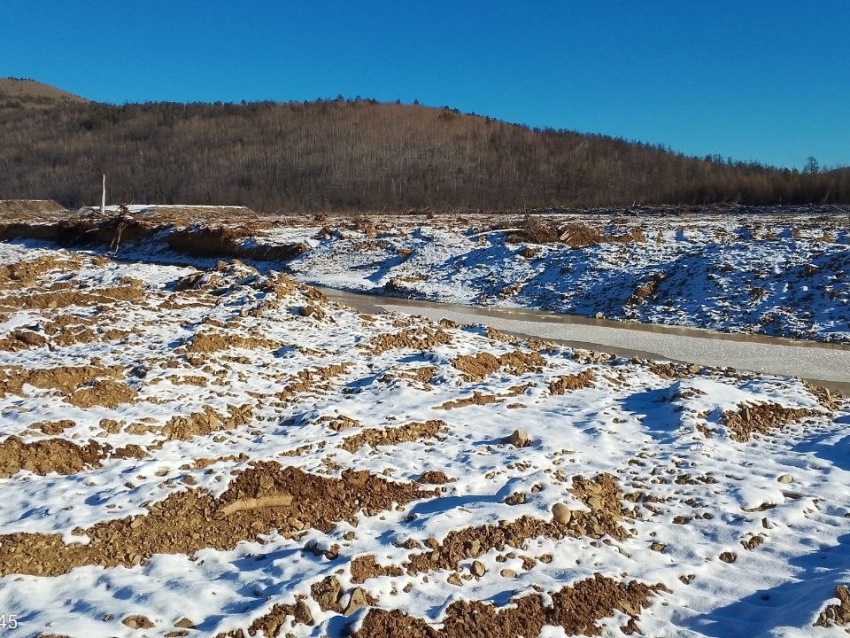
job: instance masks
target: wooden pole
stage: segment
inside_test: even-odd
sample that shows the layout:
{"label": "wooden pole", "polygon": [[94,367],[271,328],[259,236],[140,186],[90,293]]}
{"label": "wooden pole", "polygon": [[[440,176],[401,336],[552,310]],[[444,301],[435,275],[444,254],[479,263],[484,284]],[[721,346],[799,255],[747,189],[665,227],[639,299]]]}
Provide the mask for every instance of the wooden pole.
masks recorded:
{"label": "wooden pole", "polygon": [[101,211],[100,209],[101,215],[105,215],[106,190],[106,177],[103,173],[102,180],[102,190]]}

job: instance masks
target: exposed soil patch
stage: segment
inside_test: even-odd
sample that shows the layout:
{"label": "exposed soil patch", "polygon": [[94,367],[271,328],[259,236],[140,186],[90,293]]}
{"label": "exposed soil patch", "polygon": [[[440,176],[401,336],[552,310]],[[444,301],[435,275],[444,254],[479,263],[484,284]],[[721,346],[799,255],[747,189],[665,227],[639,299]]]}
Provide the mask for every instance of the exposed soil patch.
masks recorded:
{"label": "exposed soil patch", "polygon": [[561,626],[568,635],[600,635],[601,629],[597,623],[618,610],[636,620],[643,609],[649,606],[649,597],[660,591],[669,591],[662,585],[647,585],[634,581],[622,583],[596,573],[593,578],[585,579],[551,594],[551,606],[538,595],[529,595],[510,599],[508,606],[501,608],[477,601],[456,601],[448,607],[442,629],[436,629],[421,619],[412,617],[399,610],[388,611],[375,609],[369,611],[361,627],[353,636],[361,638],[466,638],[473,636],[496,638],[537,637],[545,625]]}
{"label": "exposed soil patch", "polygon": [[262,349],[274,350],[280,347],[281,343],[268,339],[229,333],[224,334],[213,332],[201,332],[193,335],[185,347],[185,352],[200,353],[211,353],[229,348]]}
{"label": "exposed soil patch", "polygon": [[23,469],[43,476],[53,471],[65,475],[78,473],[84,469],[100,465],[106,451],[112,448],[92,441],[81,447],[65,439],[52,439],[26,443],[16,436],[10,436],[0,444],[0,478],[8,478]]}
{"label": "exposed soil patch", "polygon": [[435,437],[441,432],[447,429],[446,423],[441,420],[431,420],[424,422],[415,422],[394,428],[380,429],[368,429],[356,435],[347,438],[340,447],[351,453],[355,452],[365,444],[375,447],[382,445],[393,445],[405,442]]}
{"label": "exposed soil patch", "polygon": [[548,386],[551,394],[556,395],[561,395],[568,391],[573,391],[590,387],[593,387],[596,378],[594,372],[588,369],[578,373],[570,375],[562,375],[549,382]]}
{"label": "exposed soil patch", "polygon": [[629,535],[620,523],[628,515],[621,503],[622,496],[616,478],[608,474],[600,474],[593,481],[580,476],[574,477],[571,491],[589,507],[591,511],[571,510],[569,516],[559,516],[559,520],[546,521],[526,516],[510,522],[503,521],[498,524],[452,531],[446,537],[442,543],[434,542],[430,544],[430,551],[413,555],[405,566],[409,575],[439,569],[454,569],[460,561],[470,558],[475,558],[494,548],[500,551],[506,546],[521,549],[525,541],[532,538],[543,537],[558,539],[569,536],[576,537],[590,536],[596,538],[607,535],[622,541]]}
{"label": "exposed soil patch", "polygon": [[502,398],[491,394],[484,394],[474,390],[472,397],[463,398],[449,401],[435,407],[435,409],[441,409],[448,410],[473,405],[484,405],[501,402]]}
{"label": "exposed soil patch", "polygon": [[773,403],[766,403],[762,404],[741,404],[737,410],[729,410],[722,413],[723,424],[730,430],[730,435],[733,440],[740,442],[748,441],[754,433],[768,434],[788,423],[807,417],[822,416],[820,411],[803,408],[789,408]]}
{"label": "exposed soil patch", "polygon": [[59,391],[63,395],[69,396],[82,386],[103,377],[116,378],[123,376],[123,369],[117,366],[113,367],[87,366],[60,366],[53,368],[34,369],[14,368],[0,370],[0,398],[5,397],[7,393],[24,396],[24,386],[28,385],[41,389],[51,389]]}
{"label": "exposed soil patch", "polygon": [[242,426],[251,420],[253,412],[253,406],[249,404],[239,406],[228,405],[228,415],[221,415],[209,406],[204,406],[203,410],[187,416],[174,416],[162,428],[162,432],[170,440],[186,440],[194,436],[205,436],[217,431],[227,430]]}
{"label": "exposed soil patch", "polygon": [[[282,534],[293,534],[310,526],[328,533],[335,522],[345,520],[354,525],[360,510],[371,516],[398,504],[403,505],[413,500],[435,496],[437,492],[421,490],[416,485],[390,482],[363,471],[346,470],[339,480],[308,474],[297,468],[283,467],[273,462],[262,462],[238,475],[228,489],[218,500],[204,490],[193,490],[172,494],[163,501],[149,505],[149,515],[106,521],[81,531],[92,540],[86,545],[76,543],[65,545],[60,534],[40,534],[20,533],[0,535],[0,576],[15,573],[43,575],[59,575],[81,565],[96,564],[107,567],[135,565],[155,554],[192,554],[199,549],[209,547],[221,550],[231,550],[240,540],[251,540],[276,528]],[[226,515],[222,512],[240,501],[257,500],[280,495],[290,495],[292,499],[290,506],[237,509]]]}
{"label": "exposed soil patch", "polygon": [[209,227],[197,225],[190,228],[171,231],[165,239],[168,246],[176,252],[190,256],[207,257],[234,257],[248,259],[276,261],[287,261],[309,250],[309,245],[300,242],[281,245],[260,244],[255,241],[257,230],[246,227],[227,227],[223,226]]}
{"label": "exposed soil patch", "polygon": [[324,384],[338,376],[345,374],[351,365],[348,361],[340,364],[332,364],[311,369],[300,370],[282,391],[276,394],[278,398],[285,401],[290,399],[297,394],[318,390]]}
{"label": "exposed soil patch", "polygon": [[451,343],[451,336],[443,330],[426,327],[419,328],[409,328],[394,334],[385,333],[372,338],[367,345],[363,346],[371,355],[377,355],[387,351],[398,349],[430,350],[438,345]]}
{"label": "exposed soil patch", "polygon": [[144,296],[145,292],[141,287],[134,285],[94,289],[90,291],[68,290],[62,290],[40,293],[31,293],[17,294],[13,297],[7,295],[0,300],[5,305],[16,308],[28,309],[65,308],[71,306],[79,306],[83,307],[137,300]]}
{"label": "exposed soil patch", "polygon": [[394,565],[386,566],[378,565],[373,555],[365,555],[355,558],[350,565],[350,570],[352,582],[356,584],[364,583],[368,579],[380,576],[390,576],[395,577],[402,576],[404,572],[400,567]]}
{"label": "exposed soil patch", "polygon": [[479,353],[475,355],[462,355],[452,360],[451,365],[461,371],[469,381],[479,381],[496,372],[503,369],[514,376],[530,372],[539,373],[546,365],[546,361],[539,353],[516,350],[511,352],[496,356],[489,353]]}
{"label": "exposed soil patch", "polygon": [[85,408],[96,406],[101,406],[113,409],[124,403],[130,403],[135,401],[137,393],[126,384],[111,380],[95,380],[90,384],[76,391],[67,398],[68,402],[78,407]]}

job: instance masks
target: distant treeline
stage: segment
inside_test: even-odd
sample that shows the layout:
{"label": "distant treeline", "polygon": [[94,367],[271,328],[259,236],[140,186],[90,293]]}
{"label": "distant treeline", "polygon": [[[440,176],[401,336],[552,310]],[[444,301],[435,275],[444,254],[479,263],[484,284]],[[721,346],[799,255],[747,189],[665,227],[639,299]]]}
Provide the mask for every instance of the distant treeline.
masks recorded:
{"label": "distant treeline", "polygon": [[213,204],[242,204],[259,211],[459,209],[505,210],[510,209],[643,204],[700,204],[724,202],[751,204],[850,203],[850,169],[819,171],[815,161],[804,171],[774,169],[755,163],[732,162],[718,157],[693,158],[651,145],[602,136],[519,126],[443,108],[340,99],[307,103],[188,104],[153,103],[118,106],[98,104],[62,104],[50,109],[0,108],[0,198],[52,198],[71,208],[100,201],[100,173],[107,173],[110,202]]}

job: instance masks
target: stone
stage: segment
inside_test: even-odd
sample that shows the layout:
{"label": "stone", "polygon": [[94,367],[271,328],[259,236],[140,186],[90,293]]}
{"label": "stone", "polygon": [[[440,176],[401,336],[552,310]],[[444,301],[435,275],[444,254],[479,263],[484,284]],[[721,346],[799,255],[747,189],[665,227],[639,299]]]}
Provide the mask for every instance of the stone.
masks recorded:
{"label": "stone", "polygon": [[191,629],[195,628],[195,624],[190,620],[185,617],[176,622],[174,625],[176,627]]}
{"label": "stone", "polygon": [[500,571],[500,575],[504,578],[516,578],[517,574],[515,570],[509,569],[503,569]]}
{"label": "stone", "polygon": [[473,575],[479,578],[483,576],[487,571],[485,565],[480,561],[477,560],[472,563],[470,570]]}
{"label": "stone", "polygon": [[790,474],[783,474],[777,478],[778,482],[785,484],[788,484],[793,482],[793,476]]}
{"label": "stone", "polygon": [[358,587],[351,592],[349,601],[343,613],[345,616],[349,616],[356,612],[359,609],[368,605],[365,592],[362,588]]}
{"label": "stone", "polygon": [[553,518],[556,523],[564,524],[565,525],[569,523],[571,519],[571,510],[563,503],[559,502],[552,505],[552,510]]}
{"label": "stone", "polygon": [[507,442],[517,447],[524,447],[530,444],[530,438],[528,434],[523,430],[517,429],[508,437]]}

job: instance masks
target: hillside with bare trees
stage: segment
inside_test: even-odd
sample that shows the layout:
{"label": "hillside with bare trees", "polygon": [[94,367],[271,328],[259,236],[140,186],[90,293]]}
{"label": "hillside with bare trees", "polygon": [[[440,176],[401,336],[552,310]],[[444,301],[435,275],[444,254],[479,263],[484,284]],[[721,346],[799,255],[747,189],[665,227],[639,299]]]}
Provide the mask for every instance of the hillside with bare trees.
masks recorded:
{"label": "hillside with bare trees", "polygon": [[712,156],[700,159],[674,153],[664,147],[566,131],[526,128],[450,109],[341,99],[306,103],[156,103],[115,105],[57,100],[51,108],[26,108],[12,99],[0,100],[0,198],[46,198],[73,207],[98,201],[101,172],[109,175],[111,201],[156,203],[239,204],[261,211],[476,209],[495,210],[554,207],[672,203],[699,204],[734,201],[749,204],[804,203],[840,203],[850,201],[850,169],[821,171],[815,162],[805,171],[776,169]]}

